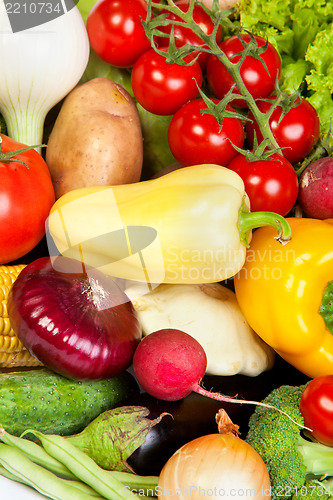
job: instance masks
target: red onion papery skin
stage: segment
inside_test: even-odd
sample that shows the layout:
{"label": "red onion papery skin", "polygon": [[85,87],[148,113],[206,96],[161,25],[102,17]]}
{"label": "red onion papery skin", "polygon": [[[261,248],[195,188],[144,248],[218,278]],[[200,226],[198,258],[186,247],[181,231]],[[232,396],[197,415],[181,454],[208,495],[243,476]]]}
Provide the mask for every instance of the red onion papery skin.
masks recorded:
{"label": "red onion papery skin", "polygon": [[113,377],[130,366],[134,352],[142,336],[142,330],[133,306],[129,299],[113,280],[96,269],[89,270],[89,274],[78,271],[78,263],[64,257],[57,257],[57,271],[53,266],[54,261],[47,256],[30,263],[19,275],[11,289],[8,298],[8,313],[11,325],[17,336],[28,350],[33,355],[51,370],[72,379],[91,380]]}

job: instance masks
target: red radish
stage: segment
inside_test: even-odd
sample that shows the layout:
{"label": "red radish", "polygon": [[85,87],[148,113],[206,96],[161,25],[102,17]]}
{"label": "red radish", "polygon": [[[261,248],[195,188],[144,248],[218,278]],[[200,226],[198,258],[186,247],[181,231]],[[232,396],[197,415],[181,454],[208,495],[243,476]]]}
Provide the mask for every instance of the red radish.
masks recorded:
{"label": "red radish", "polygon": [[289,415],[273,406],[260,402],[236,399],[206,390],[200,384],[206,370],[207,363],[205,351],[197,340],[188,334],[178,329],[163,329],[151,333],[142,339],[135,351],[133,359],[133,369],[138,382],[147,393],[158,399],[169,401],[176,401],[188,396],[192,391],[207,397],[224,402],[259,405],[277,410],[287,416],[295,423],[303,427],[292,419]]}
{"label": "red radish", "polygon": [[183,398],[196,389],[206,370],[207,364],[207,360],[205,352],[197,340],[188,334],[182,331],[174,329],[164,329],[152,333],[146,336],[140,343],[135,351],[133,359],[133,369],[140,385],[151,395],[159,399],[170,401],[175,401]]}
{"label": "red radish", "polygon": [[325,157],[315,161],[306,167],[300,178],[299,189],[299,203],[304,212],[310,217],[318,219],[325,219],[333,217],[333,157]]}

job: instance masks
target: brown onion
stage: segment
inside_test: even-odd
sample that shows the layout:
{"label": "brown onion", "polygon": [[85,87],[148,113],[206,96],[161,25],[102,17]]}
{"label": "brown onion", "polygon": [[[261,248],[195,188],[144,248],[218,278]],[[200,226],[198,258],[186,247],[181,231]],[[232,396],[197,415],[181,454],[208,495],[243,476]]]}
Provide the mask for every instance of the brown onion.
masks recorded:
{"label": "brown onion", "polygon": [[216,433],[200,437],[189,442],[176,451],[163,467],[158,482],[158,494],[160,499],[175,498],[190,498],[190,500],[201,500],[205,498],[251,498],[270,500],[271,496],[271,487],[269,474],[266,466],[259,454],[248,443],[236,436]]}

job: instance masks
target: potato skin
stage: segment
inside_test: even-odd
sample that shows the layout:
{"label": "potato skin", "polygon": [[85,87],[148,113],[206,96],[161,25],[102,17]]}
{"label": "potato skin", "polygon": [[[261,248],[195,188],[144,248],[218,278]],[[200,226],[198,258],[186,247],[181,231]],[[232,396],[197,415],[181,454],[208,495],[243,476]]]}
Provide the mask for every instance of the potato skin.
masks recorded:
{"label": "potato skin", "polygon": [[128,92],[120,85],[115,83],[107,78],[95,78],[74,88],[68,95],[64,101],[49,137],[46,152],[46,162],[50,171],[57,199],[70,190],[87,186],[126,184],[139,181],[141,176],[143,160],[143,140],[139,115],[134,101]]}

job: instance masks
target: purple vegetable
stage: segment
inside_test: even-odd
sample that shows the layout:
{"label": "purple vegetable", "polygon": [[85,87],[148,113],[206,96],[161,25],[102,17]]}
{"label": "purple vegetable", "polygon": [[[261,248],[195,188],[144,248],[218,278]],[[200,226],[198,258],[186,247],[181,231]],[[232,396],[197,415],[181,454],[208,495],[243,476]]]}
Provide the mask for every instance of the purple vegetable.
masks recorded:
{"label": "purple vegetable", "polygon": [[333,157],[324,157],[308,165],[300,177],[299,194],[298,200],[301,207],[307,216],[318,219],[325,219],[333,217]]}
{"label": "purple vegetable", "polygon": [[8,311],[11,325],[17,336],[28,350],[48,368],[68,378],[86,380],[100,379],[112,377],[120,373],[130,366],[134,352],[141,338],[142,331],[133,306],[129,299],[112,279],[95,269],[86,273],[79,269],[79,263],[63,257],[57,257],[57,265],[55,270],[53,261],[46,256],[32,262],[21,272],[11,289],[8,299]]}

